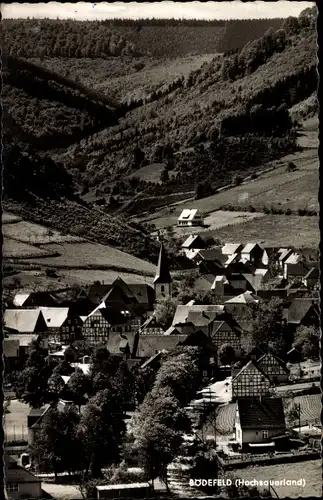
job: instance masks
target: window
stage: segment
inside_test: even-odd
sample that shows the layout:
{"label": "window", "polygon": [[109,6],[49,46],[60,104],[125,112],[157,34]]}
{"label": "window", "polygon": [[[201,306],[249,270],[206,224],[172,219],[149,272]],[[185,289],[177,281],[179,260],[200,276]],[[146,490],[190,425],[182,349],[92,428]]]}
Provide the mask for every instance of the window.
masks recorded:
{"label": "window", "polygon": [[17,492],[19,491],[19,487],[17,483],[7,483],[6,488],[8,493],[11,492]]}
{"label": "window", "polygon": [[164,285],[161,285],[161,291],[162,293],[166,290],[165,289]]}
{"label": "window", "polygon": [[268,439],[268,430],[264,430],[263,433],[263,439]]}

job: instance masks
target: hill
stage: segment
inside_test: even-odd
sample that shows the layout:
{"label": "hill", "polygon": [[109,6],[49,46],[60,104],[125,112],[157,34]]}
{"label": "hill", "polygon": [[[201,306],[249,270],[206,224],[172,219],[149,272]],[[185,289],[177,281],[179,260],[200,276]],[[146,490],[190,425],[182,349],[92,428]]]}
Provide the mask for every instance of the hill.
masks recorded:
{"label": "hill", "polygon": [[119,108],[117,103],[103,95],[98,94],[71,80],[23,59],[15,57],[3,55],[2,60],[2,76],[3,80],[2,101],[4,112],[4,122],[5,130],[10,131],[21,140],[30,144],[42,150],[57,148],[58,143],[61,148],[66,147],[84,137],[110,125],[117,123]]}
{"label": "hill", "polygon": [[[264,163],[295,150],[296,142],[293,133],[293,123],[288,114],[288,109],[312,95],[317,85],[315,20],[311,16],[292,22],[288,19],[279,31],[270,30],[264,37],[248,43],[239,53],[228,55],[218,55],[185,78],[176,79],[172,85],[154,92],[119,121],[118,125],[86,139],[76,146],[72,146],[61,159],[86,188],[99,191],[98,195],[113,193],[119,195],[121,202],[141,192],[148,197],[182,191],[192,191],[199,182],[206,181],[209,187],[216,189],[229,182],[235,174],[243,175],[246,168],[257,168]],[[126,177],[145,165],[165,162],[174,175],[172,179],[156,187],[142,182],[130,185]]]}
{"label": "hill", "polygon": [[4,187],[3,208],[32,222],[44,224],[52,230],[57,229],[65,233],[69,233],[79,236],[81,235],[100,243],[110,245],[133,254],[139,257],[157,262],[158,244],[150,238],[146,229],[139,225],[132,225],[125,221],[122,217],[110,216],[100,209],[82,202],[75,193],[75,184],[73,178],[66,171],[63,165],[57,163],[48,157],[42,158],[29,146],[20,144],[6,133],[4,137],[3,160],[4,169],[3,174]]}

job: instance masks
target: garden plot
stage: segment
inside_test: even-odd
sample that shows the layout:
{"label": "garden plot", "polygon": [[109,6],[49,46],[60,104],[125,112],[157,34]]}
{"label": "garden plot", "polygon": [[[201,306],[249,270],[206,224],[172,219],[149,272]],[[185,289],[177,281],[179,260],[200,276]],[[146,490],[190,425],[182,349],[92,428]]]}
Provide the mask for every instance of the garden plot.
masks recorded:
{"label": "garden plot", "polygon": [[51,243],[74,242],[83,241],[80,237],[69,235],[65,235],[56,230],[52,230],[41,225],[26,221],[20,220],[11,224],[4,224],[3,229],[2,229],[4,238],[11,238],[26,243],[34,245],[47,244]]}

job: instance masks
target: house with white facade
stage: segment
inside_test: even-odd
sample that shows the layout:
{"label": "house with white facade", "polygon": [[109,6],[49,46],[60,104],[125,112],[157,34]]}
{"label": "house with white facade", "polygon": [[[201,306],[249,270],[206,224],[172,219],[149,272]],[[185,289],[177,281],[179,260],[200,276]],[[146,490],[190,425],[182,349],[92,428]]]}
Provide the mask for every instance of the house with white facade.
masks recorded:
{"label": "house with white facade", "polygon": [[178,218],[177,223],[179,227],[203,226],[204,225],[204,221],[202,216],[198,209],[184,209]]}

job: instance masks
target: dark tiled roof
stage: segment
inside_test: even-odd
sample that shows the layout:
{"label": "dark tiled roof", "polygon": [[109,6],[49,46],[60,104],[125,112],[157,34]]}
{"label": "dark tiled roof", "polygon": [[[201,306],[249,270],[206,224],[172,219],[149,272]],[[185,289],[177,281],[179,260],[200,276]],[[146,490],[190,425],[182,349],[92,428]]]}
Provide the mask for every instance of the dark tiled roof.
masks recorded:
{"label": "dark tiled roof", "polygon": [[316,266],[312,267],[304,277],[306,279],[318,279],[320,274],[318,267],[314,267]]}
{"label": "dark tiled roof", "polygon": [[16,483],[20,484],[25,483],[41,483],[41,480],[34,475],[23,467],[22,467],[18,465],[13,468],[6,467],[5,470],[5,477],[6,483]]}
{"label": "dark tiled roof", "polygon": [[314,306],[319,316],[318,302],[311,298],[295,298],[290,305],[286,311],[285,309],[284,315],[288,322],[289,323],[300,324],[307,314],[312,307]]}
{"label": "dark tiled roof", "polygon": [[154,279],[154,283],[170,283],[172,282],[172,278],[171,278],[168,265],[166,252],[162,243],[161,243],[159,256],[156,274]]}
{"label": "dark tiled roof", "polygon": [[237,401],[239,412],[240,422],[242,429],[261,429],[263,430],[276,428],[280,429],[285,427],[285,419],[283,406],[281,398],[263,398],[259,399],[253,398],[242,398]]}
{"label": "dark tiled roof", "polygon": [[227,256],[223,255],[221,247],[216,247],[218,248],[202,249],[198,254],[198,256],[202,258],[202,260],[210,262],[219,262],[217,263],[222,264],[226,261],[226,257]]}
{"label": "dark tiled roof", "polygon": [[139,336],[138,348],[136,353],[137,357],[147,357],[149,358],[154,355],[163,350],[168,351],[172,350],[181,342],[185,341],[188,336],[187,334],[182,334],[178,335],[151,335]]}
{"label": "dark tiled roof", "polygon": [[129,284],[128,287],[132,294],[139,304],[147,305],[151,305],[152,306],[155,300],[155,294],[154,290],[150,285],[144,284]]}

